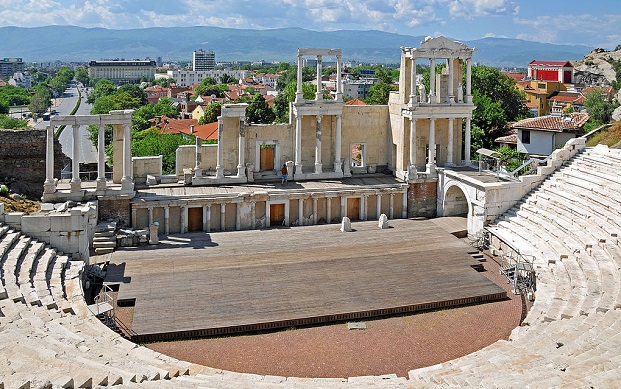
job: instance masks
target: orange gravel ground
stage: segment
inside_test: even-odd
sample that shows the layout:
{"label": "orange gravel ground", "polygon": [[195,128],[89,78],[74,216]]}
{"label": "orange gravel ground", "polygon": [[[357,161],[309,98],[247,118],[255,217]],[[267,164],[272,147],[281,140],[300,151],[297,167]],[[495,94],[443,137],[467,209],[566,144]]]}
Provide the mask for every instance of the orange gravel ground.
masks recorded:
{"label": "orange gravel ground", "polygon": [[476,351],[500,339],[507,339],[512,329],[519,325],[524,310],[521,297],[512,295],[504,277],[499,275],[498,264],[488,257],[484,275],[506,290],[510,298],[504,301],[381,319],[365,320],[367,330],[348,330],[346,323],[304,328],[250,335],[224,337],[146,344],[149,348],[180,359],[216,368],[239,372],[268,375],[307,377],[345,377],[367,375],[396,374],[407,377],[409,370],[444,362]]}

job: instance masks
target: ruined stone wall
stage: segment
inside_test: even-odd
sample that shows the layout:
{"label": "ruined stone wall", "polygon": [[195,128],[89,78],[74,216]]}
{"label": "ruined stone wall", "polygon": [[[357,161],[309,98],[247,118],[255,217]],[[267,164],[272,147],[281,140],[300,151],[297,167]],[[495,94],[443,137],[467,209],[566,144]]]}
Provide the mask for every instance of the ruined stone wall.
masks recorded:
{"label": "ruined stone wall", "polygon": [[428,180],[418,180],[409,184],[408,197],[408,217],[425,217],[432,218],[436,216],[437,206],[437,179],[432,179]]}
{"label": "ruined stone wall", "polygon": [[[26,195],[29,199],[39,199],[42,195],[46,169],[46,129],[11,130],[0,129],[0,183],[6,184],[14,192]],[[60,178],[61,169],[69,160],[63,153],[59,142],[55,139],[54,146],[54,178]]]}

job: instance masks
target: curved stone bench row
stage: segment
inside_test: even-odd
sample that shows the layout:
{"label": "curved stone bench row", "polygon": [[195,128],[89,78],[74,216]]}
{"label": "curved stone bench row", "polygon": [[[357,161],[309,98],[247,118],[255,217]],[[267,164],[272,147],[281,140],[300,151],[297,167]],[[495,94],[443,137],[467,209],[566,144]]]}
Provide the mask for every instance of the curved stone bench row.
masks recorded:
{"label": "curved stone bench row", "polygon": [[599,385],[615,387],[621,385],[621,343],[618,335],[621,330],[621,255],[617,232],[621,229],[621,205],[615,196],[606,196],[606,191],[617,187],[619,174],[612,171],[600,169],[598,174],[586,179],[583,162],[591,159],[608,166],[621,166],[621,155],[619,151],[598,148],[587,150],[549,178],[500,219],[490,230],[501,239],[529,254],[536,255],[537,287],[535,303],[521,327],[516,328],[512,333],[509,341],[500,341],[482,350],[446,363],[410,372],[410,377],[434,385],[495,387],[499,386],[574,387]]}
{"label": "curved stone bench row", "polygon": [[330,388],[381,387],[392,388],[450,386],[564,386],[620,385],[621,342],[618,335],[621,331],[621,249],[617,237],[621,227],[621,214],[616,196],[606,196],[605,189],[618,185],[617,180],[608,177],[614,170],[598,168],[600,173],[586,179],[584,175],[601,164],[621,167],[621,154],[600,147],[579,155],[530,194],[489,230],[524,252],[536,256],[537,284],[536,300],[523,325],[513,330],[509,341],[502,340],[474,353],[445,363],[410,371],[408,380],[394,376],[311,379],[264,376],[229,372],[182,362],[129,342],[106,327],[87,310],[80,283],[81,263],[74,262],[34,242],[0,225],[0,252],[3,257],[0,299],[0,384],[11,387],[27,384],[78,387],[123,385],[129,387],[160,388]]}
{"label": "curved stone bench row", "polygon": [[1,225],[0,245],[3,249],[2,284],[7,286],[7,296],[0,300],[0,387],[8,388],[31,387],[92,387],[121,385],[125,387],[182,388],[206,387],[211,388],[281,388],[298,387],[302,388],[375,387],[403,388],[408,380],[391,375],[376,377],[364,377],[324,379],[287,378],[235,373],[184,362],[132,343],[108,328],[89,311],[82,292],[81,277],[84,267],[83,261],[73,261],[36,241]]}

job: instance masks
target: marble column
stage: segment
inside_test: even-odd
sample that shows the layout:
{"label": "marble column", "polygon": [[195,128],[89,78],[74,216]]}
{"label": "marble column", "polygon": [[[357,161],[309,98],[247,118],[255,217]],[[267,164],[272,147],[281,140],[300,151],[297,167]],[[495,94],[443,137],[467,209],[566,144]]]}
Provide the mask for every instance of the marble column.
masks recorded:
{"label": "marble column", "polygon": [[105,125],[98,125],[98,143],[97,147],[98,151],[98,176],[96,180],[96,190],[105,190],[107,186],[106,182],[105,171],[106,156],[105,155]]}
{"label": "marble column", "polygon": [[364,221],[368,220],[368,195],[364,193],[361,197],[360,211],[361,215],[361,220]]}
{"label": "marble column", "polygon": [[381,215],[382,195],[380,191],[376,192],[376,217],[379,221]]}
{"label": "marble column", "polygon": [[336,96],[335,100],[340,103],[342,100],[342,58],[341,54],[336,56],[337,60],[337,69],[336,92]]}
{"label": "marble column", "polygon": [[46,179],[44,183],[44,193],[52,193],[56,192],[56,187],[54,179],[54,126],[47,126],[46,129]]}
{"label": "marble column", "polygon": [[126,123],[122,125],[124,129],[123,140],[123,176],[121,180],[122,190],[133,190],[132,178],[131,169],[131,142],[130,123]]}
{"label": "marble column", "polygon": [[250,205],[251,207],[251,229],[255,229],[256,227],[256,201],[252,200]]}
{"label": "marble column", "polygon": [[472,59],[467,57],[466,62],[467,66],[466,79],[466,103],[472,103],[471,85],[472,71]]}
{"label": "marble column", "polygon": [[408,217],[407,207],[408,201],[407,192],[408,194],[407,189],[403,192],[402,193],[402,218],[405,219]]}
{"label": "marble column", "polygon": [[299,102],[303,101],[302,77],[303,71],[302,73],[303,65],[303,56],[299,54],[298,53],[298,57],[297,78],[297,86],[295,102]]}
{"label": "marble column", "polygon": [[131,227],[133,228],[137,228],[137,210],[136,208],[132,208],[131,211]]}
{"label": "marble column", "polygon": [[153,207],[149,206],[151,207],[148,207],[148,225],[151,225],[153,222]]}
{"label": "marble column", "polygon": [[242,203],[238,202],[236,204],[236,221],[235,230],[237,231],[241,230],[241,207]]}
{"label": "marble column", "polygon": [[389,213],[388,217],[389,219],[393,219],[394,217],[394,192],[392,192],[390,193],[389,202]]}
{"label": "marble column", "polygon": [[417,145],[416,144],[416,131],[417,133],[416,125],[417,119],[413,118],[410,121],[410,131],[409,148],[410,146],[409,155],[409,161],[410,169],[409,168],[410,173],[416,172],[416,160],[417,156],[416,149]]}
{"label": "marble column", "polygon": [[334,172],[338,173],[342,173],[341,149],[342,147],[342,115],[337,113],[336,118],[336,123],[335,146],[335,155],[334,168]]}
{"label": "marble column", "polygon": [[224,178],[223,155],[223,120],[222,116],[218,116],[218,136],[217,155],[216,170],[216,174],[215,178]]}
{"label": "marble column", "polygon": [[450,104],[455,103],[454,81],[454,59],[452,58],[447,58],[448,76],[449,74],[448,83],[448,92],[447,96],[449,105]]}
{"label": "marble column", "polygon": [[453,119],[452,117],[448,119],[448,143],[447,156],[447,160],[446,164],[449,166],[453,166],[454,164],[454,155],[453,151],[454,147],[454,117]]}
{"label": "marble column", "polygon": [[315,225],[317,224],[317,220],[318,220],[317,216],[318,208],[318,198],[315,196],[313,196],[313,223],[311,224]]}
{"label": "marble column", "polygon": [[316,100],[318,101],[323,100],[322,85],[322,57],[321,55],[317,55],[316,60],[317,58],[317,82],[316,89],[317,87],[316,96]]}
{"label": "marble column", "polygon": [[431,168],[435,167],[436,162],[435,143],[435,118],[431,116],[429,127],[429,138],[428,157],[427,170],[431,173]]}
{"label": "marble column", "polygon": [[195,157],[196,155],[195,161],[194,176],[197,177],[202,177],[202,163],[201,165],[202,154],[201,150],[202,140],[200,137],[196,136],[195,141]]}
{"label": "marble column", "polygon": [[317,115],[316,134],[315,157],[315,173],[322,173],[321,150],[322,123],[322,115]]}
{"label": "marble column", "polygon": [[221,231],[225,231],[226,229],[226,203],[221,203],[220,206],[220,229]]}
{"label": "marble column", "polygon": [[411,62],[411,70],[410,91],[410,102],[409,100],[410,107],[418,102],[417,98],[416,83],[417,74],[416,63],[416,59],[412,57]]}
{"label": "marble column", "polygon": [[305,199],[301,198],[299,199],[298,200],[298,224],[299,226],[303,226],[304,224],[304,213],[303,215],[304,207],[304,200]]}
{"label": "marble column", "polygon": [[332,197],[326,196],[326,220],[327,224],[330,224],[331,223],[332,215],[332,208],[331,203]]}
{"label": "marble column", "polygon": [[295,145],[295,174],[303,174],[302,157],[302,116],[296,113],[296,122]]}
{"label": "marble column", "polygon": [[184,234],[188,232],[188,227],[187,223],[188,217],[188,207],[186,206],[180,206],[180,233]]}
{"label": "marble column", "polygon": [[431,58],[430,61],[430,88],[429,93],[430,103],[434,104],[436,102],[435,98],[436,94],[435,79],[435,71],[436,63],[435,58]]}
{"label": "marble column", "polygon": [[75,124],[72,127],[72,178],[70,182],[70,187],[71,193],[76,193],[80,191],[81,187],[81,180],[79,174],[79,157],[80,153],[79,146],[79,125]]}
{"label": "marble column", "polygon": [[211,218],[211,204],[205,204],[203,208],[203,231],[208,232],[210,232]]}
{"label": "marble column", "polygon": [[165,234],[168,235],[170,234],[170,210],[168,206],[165,206],[164,209],[165,230]]}
{"label": "marble column", "polygon": [[245,131],[242,120],[240,120],[239,127],[238,153],[238,163],[237,167],[238,171],[237,176],[238,178],[242,178],[246,177],[245,168]]}
{"label": "marble column", "polygon": [[471,155],[471,117],[467,117],[466,120],[465,136],[464,155],[465,164],[470,165]]}

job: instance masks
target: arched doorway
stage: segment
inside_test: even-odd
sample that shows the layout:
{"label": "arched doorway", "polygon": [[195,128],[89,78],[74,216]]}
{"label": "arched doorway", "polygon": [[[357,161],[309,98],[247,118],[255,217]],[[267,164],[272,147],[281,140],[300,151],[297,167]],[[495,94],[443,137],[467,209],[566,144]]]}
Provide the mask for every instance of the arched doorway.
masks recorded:
{"label": "arched doorway", "polygon": [[469,205],[467,197],[460,187],[456,185],[452,185],[447,189],[444,197],[443,212],[443,216],[460,216],[467,217],[469,212]]}

